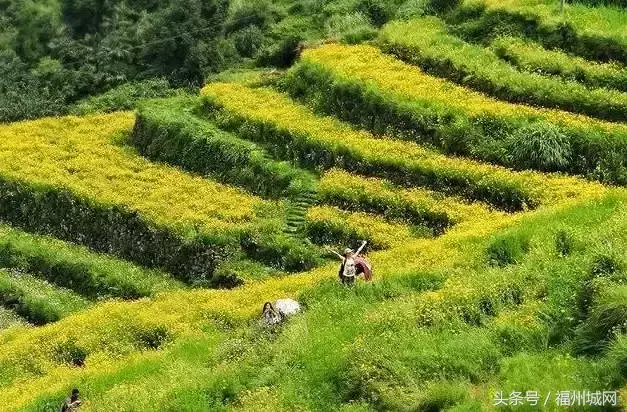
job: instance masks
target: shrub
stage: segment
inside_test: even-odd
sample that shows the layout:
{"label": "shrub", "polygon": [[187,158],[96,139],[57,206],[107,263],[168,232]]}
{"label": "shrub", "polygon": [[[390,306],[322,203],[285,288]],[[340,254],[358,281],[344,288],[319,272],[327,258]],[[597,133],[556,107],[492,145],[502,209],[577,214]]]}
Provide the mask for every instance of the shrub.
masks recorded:
{"label": "shrub", "polygon": [[514,131],[509,138],[509,152],[512,159],[512,163],[519,167],[547,171],[557,171],[566,169],[571,162],[572,152],[568,139],[558,126],[546,123],[532,123]]}
{"label": "shrub", "polygon": [[377,32],[368,19],[363,13],[357,12],[352,14],[340,15],[334,15],[326,22],[326,32],[327,36],[338,39],[343,42],[350,44],[356,44],[376,37]]}
{"label": "shrub", "polygon": [[158,78],[138,82],[126,83],[102,94],[90,97],[78,102],[71,107],[70,113],[77,115],[85,115],[90,113],[105,112],[134,109],[141,100],[146,99],[172,96],[178,94],[183,94],[182,90],[172,89],[168,81],[163,78]]}
{"label": "shrub", "polygon": [[492,266],[504,267],[508,265],[521,263],[523,258],[529,249],[529,240],[523,236],[507,236],[494,240],[488,247],[486,252],[488,261]]}
{"label": "shrub", "polygon": [[405,20],[420,17],[424,15],[430,11],[428,6],[429,4],[429,0],[408,0],[403,2],[399,7],[395,15],[396,19],[403,19]]}
{"label": "shrub", "polygon": [[571,234],[565,230],[561,230],[556,233],[555,239],[555,247],[557,252],[559,256],[564,257],[570,255],[573,251],[575,246],[574,244],[574,240]]}
{"label": "shrub", "polygon": [[228,18],[225,29],[226,33],[228,34],[240,31],[243,29],[252,28],[254,27],[265,31],[269,26],[276,22],[281,16],[280,11],[276,9],[272,2],[268,1],[257,1],[251,2],[245,1],[237,4],[235,9]]}
{"label": "shrub", "polygon": [[576,329],[575,348],[578,353],[589,354],[596,354],[606,349],[609,343],[617,336],[627,332],[627,286],[623,285],[616,285],[607,287],[599,291],[598,295],[591,309],[588,318]]}
{"label": "shrub", "polygon": [[457,7],[461,4],[462,0],[429,0],[428,5],[430,10],[436,13],[442,13],[450,11]]}
{"label": "shrub", "polygon": [[162,346],[172,339],[170,331],[163,325],[134,329],[135,338],[138,346],[142,349],[156,350],[162,348]]}
{"label": "shrub", "polygon": [[66,113],[66,100],[68,96],[62,88],[55,87],[33,73],[29,72],[28,65],[22,61],[12,50],[0,50],[0,70],[3,74],[0,80],[0,123],[9,122],[46,116],[52,116]]}
{"label": "shrub", "polygon": [[257,60],[259,66],[274,66],[280,68],[286,68],[291,66],[299,57],[303,47],[302,44],[305,38],[300,35],[291,35],[268,47],[263,49]]}
{"label": "shrub", "polygon": [[469,396],[469,388],[465,385],[454,382],[443,381],[430,385],[421,398],[417,406],[416,411],[425,412],[443,411],[465,401]]}
{"label": "shrub", "polygon": [[262,46],[264,39],[264,34],[262,30],[256,26],[248,26],[250,27],[243,28],[237,31],[232,35],[235,46],[236,49],[241,56],[251,58],[255,56]]}
{"label": "shrub", "polygon": [[386,2],[375,0],[360,0],[357,5],[356,10],[368,17],[371,23],[376,27],[380,27],[389,21],[394,16],[394,2],[390,1]]}
{"label": "shrub", "polygon": [[600,254],[595,256],[592,263],[591,272],[592,276],[610,276],[618,272],[623,270],[624,264],[617,256],[608,254]]}
{"label": "shrub", "polygon": [[83,367],[88,354],[87,350],[77,345],[75,341],[69,339],[68,341],[62,342],[56,345],[53,349],[53,358],[57,363],[76,367]]}

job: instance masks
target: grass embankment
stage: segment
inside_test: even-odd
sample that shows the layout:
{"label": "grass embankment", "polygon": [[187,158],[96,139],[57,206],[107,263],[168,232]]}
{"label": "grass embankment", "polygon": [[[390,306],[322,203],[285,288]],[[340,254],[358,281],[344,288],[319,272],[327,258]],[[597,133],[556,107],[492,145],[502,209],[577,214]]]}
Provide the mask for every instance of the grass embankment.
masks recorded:
{"label": "grass embankment", "polygon": [[444,152],[464,155],[512,167],[585,174],[592,178],[615,183],[627,183],[627,126],[621,123],[611,123],[552,109],[537,108],[500,101],[422,72],[418,69],[383,53],[371,46],[348,46],[331,44],[305,51],[299,64],[288,75],[283,84],[292,96],[305,100],[321,111],[334,114],[378,134],[396,133],[403,138],[431,145]]}
{"label": "grass embankment", "polygon": [[147,296],[152,296],[159,292],[183,288],[184,284],[159,271],[146,269],[128,262],[105,255],[93,253],[86,248],[67,243],[48,237],[29,234],[7,226],[0,226],[0,267],[34,275],[58,286],[73,290],[75,293],[90,299],[117,297],[125,299],[134,299]]}
{"label": "grass embankment", "polygon": [[436,192],[420,188],[407,189],[399,187],[384,179],[367,178],[348,173],[339,169],[332,169],[322,175],[319,187],[319,196],[322,203],[330,204],[346,210],[362,211],[379,214],[393,222],[400,222],[417,226],[429,228],[435,234],[440,234],[453,225],[474,220],[481,220],[486,218],[492,213],[499,213],[478,202],[472,203]]}
{"label": "grass embankment", "polygon": [[358,245],[361,240],[366,240],[370,250],[388,249],[408,241],[413,237],[429,237],[434,235],[427,227],[420,227],[412,228],[404,224],[390,222],[379,216],[362,212],[348,212],[334,207],[324,206],[316,206],[308,209],[304,231],[313,242],[320,244],[331,244],[337,246],[339,250],[347,245]]}
{"label": "grass embankment", "polygon": [[575,81],[590,87],[614,89],[627,92],[627,69],[616,63],[600,63],[591,61],[556,50],[547,50],[538,43],[511,36],[503,36],[493,40],[490,45],[496,55],[523,71],[533,73],[540,73],[546,75],[553,75],[569,81]]}
{"label": "grass embankment", "polygon": [[[519,210],[574,195],[573,188],[581,183],[578,179],[537,174],[530,172],[513,172],[499,167],[473,161],[449,157],[421,147],[413,143],[375,137],[366,132],[356,131],[347,125],[331,118],[318,116],[310,109],[291,100],[287,96],[266,88],[253,89],[235,84],[217,84],[208,84],[202,91],[207,103],[207,111],[223,127],[255,141],[263,142],[271,147],[277,157],[292,159],[302,165],[324,169],[335,167],[368,176],[383,177],[401,185],[422,186],[463,197],[469,200],[481,200],[504,210]],[[591,188],[599,186],[591,184]]]}
{"label": "grass embankment", "polygon": [[604,89],[592,89],[575,82],[566,81],[534,73],[520,72],[517,68],[502,60],[491,49],[468,43],[450,34],[447,26],[443,21],[435,17],[427,17],[404,22],[396,22],[386,25],[381,32],[380,43],[383,50],[396,56],[402,60],[416,65],[429,74],[446,78],[456,83],[488,94],[513,103],[523,103],[543,107],[555,108],[612,121],[621,122],[627,120],[627,93]]}
{"label": "grass embankment", "polygon": [[23,326],[29,325],[25,320],[12,310],[7,309],[1,306],[0,311],[0,331],[3,331],[12,327]]}
{"label": "grass embankment", "polygon": [[258,195],[275,198],[298,196],[304,190],[315,190],[316,180],[312,174],[292,166],[287,162],[274,161],[264,149],[252,142],[241,139],[229,133],[220,130],[210,122],[195,115],[199,110],[200,102],[198,98],[184,97],[171,99],[150,101],[140,105],[134,130],[131,139],[132,144],[144,155],[151,159],[163,161],[180,166],[186,170],[210,176],[225,183],[240,186]]}
{"label": "grass embankment", "polygon": [[503,34],[522,35],[539,42],[550,49],[560,49],[589,59],[605,62],[615,61],[627,65],[627,34],[624,28],[627,26],[627,18],[621,7],[591,7],[578,3],[566,4],[564,16],[560,11],[560,4],[550,0],[465,0],[450,20],[458,25],[460,33],[473,40],[486,41]]}
{"label": "grass embankment", "polygon": [[38,325],[56,321],[71,313],[86,309],[90,302],[69,290],[58,287],[28,274],[17,272],[9,272],[3,269],[0,272],[0,306],[13,311],[31,323]]}
{"label": "grass embankment", "polygon": [[[273,233],[280,233],[283,227],[282,204],[275,202],[266,202],[237,189],[203,178],[188,175],[174,168],[149,162],[122,144],[123,136],[131,131],[134,117],[126,112],[81,118],[69,117],[11,124],[0,128],[3,145],[0,151],[0,213],[5,221],[28,229],[86,245],[93,249],[115,254],[145,266],[162,268],[188,281],[200,281],[225,286],[239,282],[230,275],[213,277],[219,263],[238,253],[240,243],[250,256],[270,265],[282,265],[274,257],[287,253],[293,257],[285,269],[292,270],[310,266],[316,262],[315,253],[303,245],[277,240]],[[265,234],[262,238],[248,236],[252,232]]]}

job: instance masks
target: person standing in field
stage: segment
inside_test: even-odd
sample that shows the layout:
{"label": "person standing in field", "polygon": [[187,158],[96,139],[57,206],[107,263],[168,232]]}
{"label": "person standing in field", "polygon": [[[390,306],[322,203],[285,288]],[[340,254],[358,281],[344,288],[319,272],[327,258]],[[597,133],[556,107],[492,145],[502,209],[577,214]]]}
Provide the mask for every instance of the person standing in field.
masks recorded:
{"label": "person standing in field", "polygon": [[367,243],[364,239],[356,252],[349,248],[345,249],[343,255],[331,250],[331,252],[338,256],[342,262],[338,274],[341,284],[350,286],[354,284],[356,277],[363,273],[366,281],[371,280],[371,268],[367,261],[360,255]]}

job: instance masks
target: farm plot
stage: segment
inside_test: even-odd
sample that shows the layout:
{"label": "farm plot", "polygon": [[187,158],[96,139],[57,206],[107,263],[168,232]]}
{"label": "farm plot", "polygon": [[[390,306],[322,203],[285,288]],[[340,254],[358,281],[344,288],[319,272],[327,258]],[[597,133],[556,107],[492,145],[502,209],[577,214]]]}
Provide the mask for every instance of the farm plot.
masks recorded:
{"label": "farm plot", "polygon": [[223,127],[255,141],[271,144],[276,157],[291,159],[302,165],[324,169],[336,167],[367,176],[385,178],[400,185],[421,186],[471,200],[480,200],[502,210],[516,211],[573,196],[581,190],[597,191],[600,186],[592,183],[581,186],[582,180],[561,176],[544,175],[532,172],[513,172],[504,168],[474,161],[445,156],[412,143],[385,138],[377,138],[367,132],[354,130],[349,126],[331,118],[318,116],[310,109],[273,90],[262,88],[253,89],[241,85],[216,83],[208,85],[201,91],[206,100],[206,110]]}
{"label": "farm plot", "polygon": [[571,55],[559,50],[547,50],[538,43],[512,36],[503,36],[493,40],[489,46],[497,56],[515,66],[520,70],[525,72],[556,76],[565,80],[575,81],[590,87],[613,89],[627,93],[627,69],[616,63],[601,63],[590,61],[580,57]]}
{"label": "farm plot", "polygon": [[624,184],[627,158],[627,128],[626,124],[606,122],[562,111],[537,108],[500,101],[424,73],[419,69],[384,54],[370,46],[348,46],[331,44],[306,51],[300,64],[293,69],[284,83],[292,96],[311,102],[318,109],[328,113],[333,113],[378,134],[394,133],[403,138],[432,146],[447,153],[459,154],[515,168],[551,171],[563,171],[575,174],[584,174],[596,179]]}
{"label": "farm plot", "polygon": [[381,40],[382,49],[409,63],[417,65],[426,72],[513,103],[525,103],[537,106],[555,108],[612,121],[627,121],[627,93],[604,89],[591,89],[580,84],[561,80],[535,73],[520,72],[513,66],[502,60],[490,49],[468,43],[450,34],[447,25],[435,16],[404,22],[396,22],[385,26],[382,31]]}
{"label": "farm plot", "polygon": [[[238,253],[239,239],[262,221],[266,237],[258,242],[273,242],[272,233],[280,233],[283,223],[281,203],[263,201],[245,192],[201,177],[191,176],[173,168],[148,162],[123,145],[124,135],[131,131],[133,119],[131,114],[122,113],[78,118],[71,117],[18,123],[0,127],[0,135],[4,143],[0,151],[0,214],[5,221],[29,230],[46,233],[62,239],[84,244],[96,250],[112,253],[145,266],[162,268],[187,281],[212,282],[213,275],[219,263]],[[228,286],[235,280],[228,276],[214,281]],[[311,264],[314,258],[312,254],[303,259],[304,265]]]}
{"label": "farm plot", "polygon": [[627,17],[621,7],[602,6],[592,7],[578,2],[566,5],[564,17],[561,12],[559,3],[548,0],[465,0],[459,10],[453,14],[451,21],[458,25],[459,32],[472,39],[487,41],[503,33],[511,33],[527,37],[540,42],[545,46],[552,49],[560,49],[593,60],[604,62],[616,61],[624,66],[627,62]]}

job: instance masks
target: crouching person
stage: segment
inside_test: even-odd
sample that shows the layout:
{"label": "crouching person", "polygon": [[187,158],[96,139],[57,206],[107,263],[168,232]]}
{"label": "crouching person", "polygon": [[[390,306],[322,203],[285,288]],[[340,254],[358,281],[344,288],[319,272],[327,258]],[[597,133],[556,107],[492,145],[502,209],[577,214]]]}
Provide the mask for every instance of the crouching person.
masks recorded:
{"label": "crouching person", "polygon": [[273,307],[272,302],[266,302],[263,307],[262,314],[264,324],[268,326],[277,325],[279,324],[288,317],[300,312],[302,306],[296,301],[289,298],[282,299],[278,299]]}
{"label": "crouching person", "polygon": [[60,412],[76,412],[79,407],[81,403],[79,396],[79,390],[75,388],[72,391],[71,395],[67,398],[65,400],[61,407]]}

